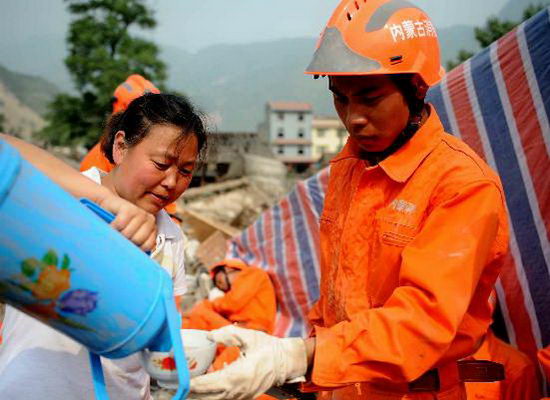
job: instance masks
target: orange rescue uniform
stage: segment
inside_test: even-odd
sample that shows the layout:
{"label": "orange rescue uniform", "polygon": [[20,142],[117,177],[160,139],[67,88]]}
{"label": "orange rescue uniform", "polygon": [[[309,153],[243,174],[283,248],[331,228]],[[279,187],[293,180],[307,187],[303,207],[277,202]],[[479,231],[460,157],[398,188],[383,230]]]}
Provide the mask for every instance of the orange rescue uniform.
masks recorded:
{"label": "orange rescue uniform", "polygon": [[102,154],[100,143],[97,143],[86,155],[82,160],[80,166],[80,171],[82,172],[87,170],[93,167],[96,167],[101,170],[107,173],[111,171],[114,167],[103,153]]}
{"label": "orange rescue uniform", "polygon": [[466,383],[467,398],[473,400],[540,400],[539,384],[535,367],[529,357],[513,347],[499,339],[489,330],[482,344],[476,352],[471,358],[477,360],[488,360],[503,364],[505,371],[505,380],[500,382],[484,382]]}
{"label": "orange rescue uniform", "polygon": [[[276,300],[274,288],[267,272],[257,267],[249,266],[239,261],[224,260],[223,264],[240,271],[233,282],[229,291],[223,296],[211,301],[205,300],[195,305],[187,317],[184,317],[182,327],[196,329],[213,330],[234,323],[245,328],[259,330],[270,334],[273,330],[276,314]],[[238,347],[221,347],[215,360],[212,365],[213,370],[218,370],[236,360],[240,353]],[[269,399],[270,397],[261,397],[257,399]]]}
{"label": "orange rescue uniform", "polygon": [[342,151],[331,163],[330,179],[321,221],[321,295],[309,314],[317,342],[311,378],[315,386],[334,389],[330,399],[434,399],[431,393],[409,393],[408,384],[433,368],[439,368],[441,387],[438,399],[464,399],[464,387],[458,382],[456,361],[472,354],[491,323],[491,310],[488,300],[508,246],[508,230],[504,196],[499,177],[464,142],[446,133],[434,108],[430,106],[430,115],[426,122],[404,146],[377,165],[369,166],[360,158],[358,145],[350,138]]}
{"label": "orange rescue uniform", "polygon": [[276,301],[274,288],[268,273],[260,268],[247,265],[241,262],[229,262],[225,262],[227,267],[240,270],[231,286],[230,290],[220,297],[211,301],[205,300],[197,304],[191,311],[188,317],[184,318],[184,327],[209,330],[220,328],[223,326],[235,323],[243,327],[263,331],[270,334],[273,330],[276,313]]}

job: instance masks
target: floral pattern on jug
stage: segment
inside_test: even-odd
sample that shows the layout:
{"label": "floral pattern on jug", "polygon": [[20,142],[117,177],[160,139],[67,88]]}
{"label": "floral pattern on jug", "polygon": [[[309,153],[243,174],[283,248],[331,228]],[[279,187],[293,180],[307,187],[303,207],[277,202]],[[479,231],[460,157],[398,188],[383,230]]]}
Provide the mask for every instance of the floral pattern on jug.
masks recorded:
{"label": "floral pattern on jug", "polygon": [[71,266],[71,261],[67,253],[60,259],[55,250],[49,249],[40,261],[33,257],[23,260],[21,264],[21,273],[6,282],[3,286],[8,285],[12,287],[2,287],[0,290],[18,289],[27,295],[27,304],[23,306],[26,310],[42,318],[53,319],[67,325],[79,329],[94,330],[62,314],[75,314],[79,316],[84,316],[91,312],[97,307],[98,293],[84,289],[71,289],[70,275],[74,270]]}

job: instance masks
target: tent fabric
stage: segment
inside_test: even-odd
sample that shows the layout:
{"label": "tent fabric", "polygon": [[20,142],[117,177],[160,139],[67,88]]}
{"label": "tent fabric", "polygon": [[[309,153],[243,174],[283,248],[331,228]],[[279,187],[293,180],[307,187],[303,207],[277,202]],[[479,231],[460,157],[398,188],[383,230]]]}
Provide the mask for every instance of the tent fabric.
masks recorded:
{"label": "tent fabric", "polygon": [[307,180],[298,182],[290,193],[275,206],[263,213],[257,221],[239,236],[230,242],[229,256],[240,258],[251,264],[256,265],[268,271],[275,287],[278,304],[278,310],[274,334],[281,336],[306,336],[309,329],[307,325],[307,313],[319,296],[319,218],[322,212],[324,195],[328,184],[329,169],[327,168]]}
{"label": "tent fabric", "polygon": [[[511,342],[535,361],[537,349],[550,345],[550,112],[550,6],[448,74],[439,85],[429,90],[428,99],[436,108],[447,131],[463,139],[500,174],[506,194],[511,229],[510,255],[497,284],[497,292]],[[269,271],[275,285],[280,306],[275,333],[281,336],[305,336],[308,332],[306,313],[319,295],[319,251],[318,247],[319,227],[318,221],[328,180],[329,170],[325,169],[307,180],[300,182],[278,205],[263,213],[255,223],[231,242],[229,252],[231,257],[240,257]]]}
{"label": "tent fabric", "polygon": [[550,128],[549,124],[550,106],[550,20],[549,9],[545,9],[474,57],[449,73],[442,83],[430,93],[430,100],[436,107],[447,130],[465,141],[499,173],[505,190],[511,227],[510,254],[496,287],[511,342],[536,361],[536,349],[550,344],[550,156]]}

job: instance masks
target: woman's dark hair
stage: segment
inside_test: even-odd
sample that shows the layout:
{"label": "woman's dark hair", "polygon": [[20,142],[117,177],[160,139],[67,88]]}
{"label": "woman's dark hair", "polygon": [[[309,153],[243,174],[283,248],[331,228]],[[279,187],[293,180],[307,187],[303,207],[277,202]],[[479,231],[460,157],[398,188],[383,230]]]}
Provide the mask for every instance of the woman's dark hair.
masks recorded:
{"label": "woman's dark hair", "polygon": [[195,135],[198,141],[199,160],[203,160],[207,146],[207,132],[201,117],[190,102],[185,97],[162,93],[160,94],[146,94],[132,101],[126,110],[110,116],[106,123],[101,141],[101,149],[109,161],[114,164],[113,153],[113,145],[117,131],[125,131],[125,144],[130,148],[140,143],[148,134],[151,127],[155,125],[171,125],[181,129],[179,138],[176,144],[177,148],[184,145],[189,135]]}

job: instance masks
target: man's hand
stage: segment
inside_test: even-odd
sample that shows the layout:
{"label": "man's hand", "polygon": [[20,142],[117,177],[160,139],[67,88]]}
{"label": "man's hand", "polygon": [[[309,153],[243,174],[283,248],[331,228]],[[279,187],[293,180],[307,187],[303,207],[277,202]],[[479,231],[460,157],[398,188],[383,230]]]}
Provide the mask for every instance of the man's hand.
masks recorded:
{"label": "man's hand", "polygon": [[239,359],[221,370],[191,379],[189,399],[206,400],[246,400],[253,399],[266,391],[274,385],[278,386],[288,381],[305,375],[307,368],[307,357],[304,339],[298,338],[278,338],[259,331],[246,329],[230,325],[211,332],[209,337],[217,343],[229,346],[237,346],[241,349],[242,355]]}
{"label": "man's hand", "polygon": [[144,251],[150,251],[155,248],[157,231],[155,217],[151,214],[145,211],[131,203],[113,194],[109,190],[104,190],[96,201],[100,206],[116,215],[116,217],[111,225]]}

